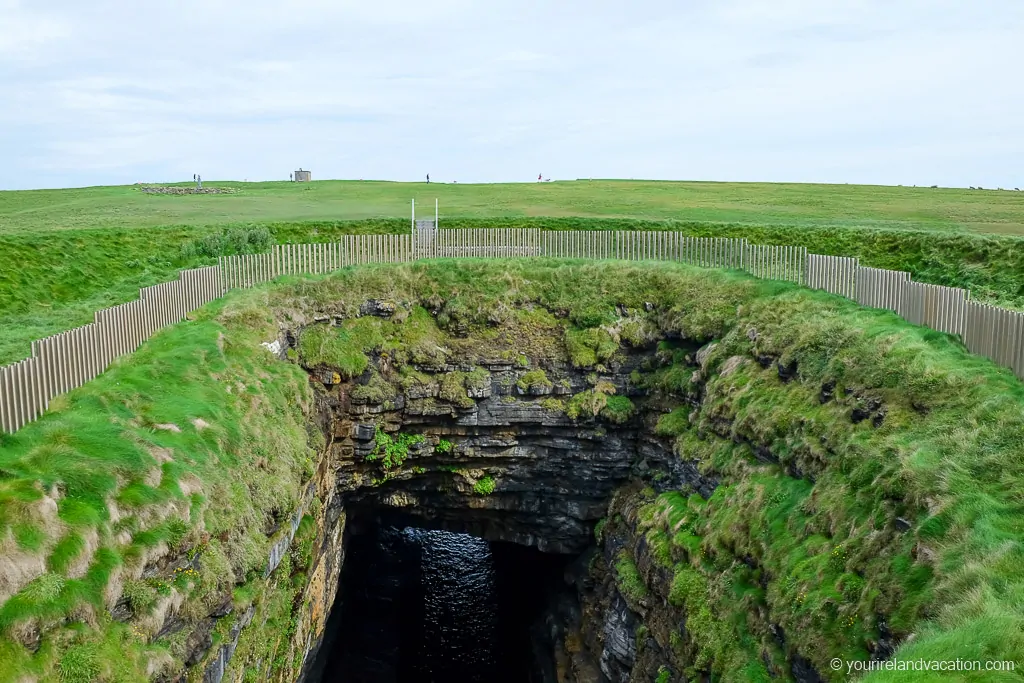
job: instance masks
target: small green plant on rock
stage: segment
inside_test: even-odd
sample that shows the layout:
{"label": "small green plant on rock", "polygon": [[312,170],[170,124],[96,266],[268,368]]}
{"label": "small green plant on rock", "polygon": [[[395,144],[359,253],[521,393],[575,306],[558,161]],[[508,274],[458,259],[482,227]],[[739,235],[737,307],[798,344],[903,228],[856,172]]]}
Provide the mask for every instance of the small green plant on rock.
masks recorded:
{"label": "small green plant on rock", "polygon": [[566,409],[566,415],[574,420],[582,418],[590,418],[595,417],[603,408],[608,397],[604,394],[591,389],[574,395],[570,400]]}
{"label": "small green plant on rock", "polygon": [[378,373],[375,370],[372,374],[368,383],[364,385],[358,385],[353,388],[350,394],[350,398],[356,403],[377,404],[382,404],[396,397],[397,391],[393,385],[387,381]]}
{"label": "small green plant on rock", "polygon": [[202,554],[206,546],[205,542],[192,547],[186,552],[186,556],[187,560],[191,563],[198,557]]}
{"label": "small green plant on rock", "polygon": [[560,413],[565,412],[565,401],[558,399],[549,397],[542,400],[540,404],[544,409],[551,412]]}
{"label": "small green plant on rock", "polygon": [[168,582],[158,578],[150,578],[145,580],[148,586],[155,590],[158,595],[165,597],[171,595],[172,587]]}
{"label": "small green plant on rock", "polygon": [[450,441],[443,439],[441,439],[434,448],[434,452],[437,454],[442,455],[449,453],[454,449],[454,444]]}
{"label": "small green plant on rock", "polygon": [[635,601],[639,601],[647,596],[649,592],[632,558],[624,550],[619,552],[615,566],[618,579],[617,585],[625,596]]}
{"label": "small green plant on rock", "polygon": [[616,388],[612,383],[604,380],[596,380],[594,388],[578,393],[571,398],[566,409],[566,414],[572,419],[602,417],[613,423],[621,424],[627,421],[635,412],[635,405],[625,396],[615,396]]}
{"label": "small green plant on rock", "polygon": [[611,396],[607,398],[604,408],[600,412],[601,416],[616,424],[622,424],[629,420],[635,412],[635,406],[629,398],[624,396]]}
{"label": "small green plant on rock", "polygon": [[424,441],[425,437],[421,435],[400,434],[396,437],[387,434],[378,425],[375,435],[375,446],[373,451],[365,457],[367,461],[379,461],[386,473],[402,466],[407,457],[410,446]]}
{"label": "small green plant on rock", "polygon": [[306,513],[302,518],[292,541],[292,563],[294,567],[303,570],[308,570],[311,565],[313,554],[313,549],[317,534],[317,526],[313,517]]}
{"label": "small green plant on rock", "polygon": [[491,373],[482,367],[476,367],[470,372],[466,374],[464,383],[467,390],[483,390],[489,387],[491,380]]}
{"label": "small green plant on rock", "polygon": [[531,393],[540,393],[549,390],[553,387],[553,384],[548,378],[543,369],[537,369],[526,372],[522,375],[517,382],[517,386],[521,391]]}
{"label": "small green plant on rock", "polygon": [[27,599],[36,604],[43,604],[51,602],[57,598],[63,591],[65,584],[65,580],[63,576],[51,572],[40,576],[28,584],[22,591],[22,597]]}
{"label": "small green plant on rock", "polygon": [[611,359],[618,349],[618,344],[606,330],[601,328],[590,328],[586,329],[567,329],[565,333],[565,342],[572,364],[578,368],[590,368]]}
{"label": "small green plant on rock", "polygon": [[646,643],[646,641],[649,635],[649,629],[645,624],[641,624],[635,631],[635,642],[636,650],[638,654],[642,652]]}
{"label": "small green plant on rock", "polygon": [[835,546],[830,553],[828,562],[828,566],[834,571],[842,571],[845,567],[847,560],[847,554],[846,549],[842,546]]}
{"label": "small green plant on rock", "polygon": [[467,381],[468,377],[467,373],[459,372],[448,372],[442,376],[440,383],[439,398],[455,405],[461,408],[470,408],[475,404],[474,400],[468,395],[467,388]]}
{"label": "small green plant on rock", "polygon": [[486,496],[492,494],[495,488],[495,479],[489,475],[487,475],[476,482],[474,486],[474,491],[477,495]]}
{"label": "small green plant on rock", "polygon": [[127,601],[135,614],[144,614],[157,601],[157,593],[155,589],[143,580],[129,580],[124,583],[122,591],[122,595]]}

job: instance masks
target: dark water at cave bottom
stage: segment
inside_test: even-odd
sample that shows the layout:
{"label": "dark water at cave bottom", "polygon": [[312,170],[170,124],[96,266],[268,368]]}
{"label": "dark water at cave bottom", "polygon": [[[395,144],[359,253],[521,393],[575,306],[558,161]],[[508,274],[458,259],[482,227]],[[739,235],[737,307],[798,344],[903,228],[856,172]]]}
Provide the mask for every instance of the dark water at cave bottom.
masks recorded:
{"label": "dark water at cave bottom", "polygon": [[555,575],[564,561],[527,548],[487,542],[468,535],[422,529],[383,527],[351,538],[342,577],[338,631],[329,648],[322,680],[326,683],[528,683],[540,678],[531,654],[530,626],[540,615],[546,602],[545,581]]}

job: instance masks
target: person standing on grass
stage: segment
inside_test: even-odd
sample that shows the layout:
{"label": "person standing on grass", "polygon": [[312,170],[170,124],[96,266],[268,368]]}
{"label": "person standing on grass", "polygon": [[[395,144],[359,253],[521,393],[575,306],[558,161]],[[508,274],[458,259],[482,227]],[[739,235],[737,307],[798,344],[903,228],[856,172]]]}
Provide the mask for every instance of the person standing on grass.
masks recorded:
{"label": "person standing on grass", "polygon": [[430,182],[430,178],[429,174],[430,173],[426,174],[426,181],[428,185]]}
{"label": "person standing on grass", "polygon": [[541,182],[542,178],[542,174],[539,174],[538,177],[538,182]]}

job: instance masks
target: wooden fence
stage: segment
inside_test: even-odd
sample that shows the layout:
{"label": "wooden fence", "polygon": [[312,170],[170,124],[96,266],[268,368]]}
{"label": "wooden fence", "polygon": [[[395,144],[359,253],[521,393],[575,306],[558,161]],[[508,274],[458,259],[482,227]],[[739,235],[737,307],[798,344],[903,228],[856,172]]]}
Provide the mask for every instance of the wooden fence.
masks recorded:
{"label": "wooden fence", "polygon": [[537,229],[434,229],[436,230],[419,232],[416,246],[417,258],[505,258],[535,256],[541,255],[541,231]]}
{"label": "wooden fence", "polygon": [[896,271],[859,266],[855,275],[856,283],[855,301],[864,306],[887,309],[898,313],[903,305],[904,291],[911,280],[910,272]]}
{"label": "wooden fence", "polygon": [[0,431],[13,432],[41,415],[54,397],[68,392],[102,373],[117,357],[133,352],[159,329],[184,319],[189,313],[223,295],[229,289],[252,287],[283,275],[324,274],[350,265],[406,262],[423,258],[496,258],[545,256],[562,258],[676,261],[702,267],[739,269],[759,278],[789,281],[853,299],[862,305],[891,310],[913,323],[961,337],[967,349],[1012,369],[1019,377],[1024,378],[1024,313],[973,302],[966,290],[914,282],[909,273],[861,266],[856,258],[811,254],[801,247],[750,244],[745,238],[692,238],[676,232],[578,231],[541,231],[537,229],[441,229],[424,227],[410,235],[346,235],[333,243],[275,245],[269,253],[221,258],[216,266],[181,271],[178,280],[142,289],[138,300],[96,312],[95,322],[33,343],[31,358],[0,368]]}
{"label": "wooden fence", "polygon": [[393,263],[410,261],[413,257],[413,241],[411,235],[344,235],[338,242],[324,243],[274,245],[269,253],[240,256],[220,257],[218,266],[221,270],[224,289],[245,288],[270,281],[282,275],[323,274],[349,266],[384,262]]}
{"label": "wooden fence", "polygon": [[80,386],[102,373],[115,358],[136,351],[142,343],[161,328],[184,319],[188,313],[222,296],[225,291],[218,266],[181,271],[178,280],[142,289],[138,300],[96,312],[93,323],[33,342],[31,356],[27,359],[0,369],[0,431],[14,432],[43,413],[53,398]]}
{"label": "wooden fence", "polygon": [[746,240],[737,238],[696,238],[669,231],[649,232],[623,231],[549,231],[542,234],[540,253],[545,256],[565,258],[640,260],[672,260],[703,267],[742,268],[746,253]]}
{"label": "wooden fence", "polygon": [[800,284],[804,284],[808,257],[806,248],[800,247],[743,244],[746,252],[744,266],[747,272],[759,278],[788,281]]}
{"label": "wooden fence", "polygon": [[909,322],[930,327],[936,330],[950,334],[963,335],[966,323],[966,309],[970,293],[963,289],[908,281],[904,286],[901,306],[898,313]]}
{"label": "wooden fence", "polygon": [[859,263],[857,258],[826,256],[808,253],[804,284],[811,288],[820,289],[854,300],[856,293],[856,280]]}
{"label": "wooden fence", "polygon": [[962,338],[967,348],[973,353],[984,356],[1013,370],[1018,377],[1024,378],[1024,313],[1009,310],[986,304],[970,301],[965,306],[965,323]]}

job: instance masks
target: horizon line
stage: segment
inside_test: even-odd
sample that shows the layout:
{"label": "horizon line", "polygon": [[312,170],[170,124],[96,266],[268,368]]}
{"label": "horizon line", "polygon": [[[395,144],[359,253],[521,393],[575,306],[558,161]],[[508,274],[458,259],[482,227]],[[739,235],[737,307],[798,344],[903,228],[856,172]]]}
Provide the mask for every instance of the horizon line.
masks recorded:
{"label": "horizon line", "polygon": [[[203,180],[203,184],[300,184],[332,182],[339,183],[381,183],[411,185],[461,185],[474,186],[497,185],[545,185],[554,183],[601,182],[703,184],[732,185],[802,185],[807,186],[896,188],[994,191],[1022,191],[1017,188],[962,186],[888,184],[876,183],[850,183],[787,181],[752,181],[628,178],[588,178],[479,182],[400,180],[373,178],[323,178],[306,181],[268,179],[264,180],[230,179]],[[107,188],[127,188],[143,186],[191,186],[195,181],[138,181],[134,183],[122,184],[75,185],[58,187],[45,187],[14,189],[0,189],[0,193],[98,189]]]}

